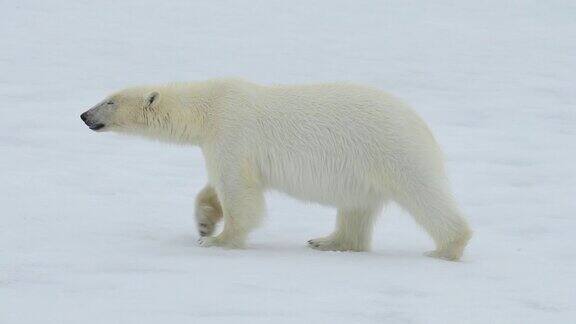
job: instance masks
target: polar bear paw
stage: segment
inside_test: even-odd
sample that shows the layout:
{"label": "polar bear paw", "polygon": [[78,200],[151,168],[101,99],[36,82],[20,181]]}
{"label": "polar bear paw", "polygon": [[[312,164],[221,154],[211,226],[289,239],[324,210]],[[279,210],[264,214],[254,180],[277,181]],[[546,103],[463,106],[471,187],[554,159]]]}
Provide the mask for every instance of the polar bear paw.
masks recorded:
{"label": "polar bear paw", "polygon": [[218,242],[216,238],[216,237],[201,236],[197,241],[198,245],[202,247],[205,247],[218,246]]}
{"label": "polar bear paw", "polygon": [[212,211],[212,207],[208,206],[202,206],[203,211],[204,213],[199,213],[197,215],[197,225],[199,234],[203,237],[209,236],[209,235],[213,234],[216,225],[212,218],[204,214]]}
{"label": "polar bear paw", "polygon": [[466,235],[463,239],[456,240],[444,245],[440,248],[433,251],[426,252],[425,256],[451,261],[459,261],[462,256],[467,243],[469,239],[470,235]]}
{"label": "polar bear paw", "polygon": [[324,237],[322,238],[311,239],[307,242],[309,247],[313,249],[324,251],[366,251],[367,249],[356,244],[352,244],[341,240],[335,239],[331,237]]}
{"label": "polar bear paw", "polygon": [[429,251],[424,253],[425,256],[450,261],[456,261],[460,260],[461,256],[450,251],[444,250],[432,250],[434,251]]}
{"label": "polar bear paw", "polygon": [[225,239],[220,235],[218,236],[201,236],[198,240],[198,245],[202,247],[213,247],[213,246],[226,248],[229,249],[240,249],[245,247],[245,243],[238,240]]}
{"label": "polar bear paw", "polygon": [[207,186],[196,196],[195,214],[198,233],[202,236],[210,236],[214,233],[217,223],[222,219],[223,215],[222,208],[215,191],[212,187]]}

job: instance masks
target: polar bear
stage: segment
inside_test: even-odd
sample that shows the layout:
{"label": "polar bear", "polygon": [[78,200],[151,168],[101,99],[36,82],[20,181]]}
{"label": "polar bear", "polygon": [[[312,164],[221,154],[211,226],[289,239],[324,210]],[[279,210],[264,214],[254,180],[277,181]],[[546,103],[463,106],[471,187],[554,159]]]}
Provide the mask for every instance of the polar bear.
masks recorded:
{"label": "polar bear", "polygon": [[[81,115],[82,120],[94,131],[113,131],[201,147],[206,163],[208,183],[196,198],[196,218],[202,246],[244,247],[249,233],[259,224],[265,211],[264,191],[274,189],[301,200],[337,207],[337,226],[330,235],[308,241],[309,247],[320,250],[343,251],[365,251],[369,249],[374,221],[384,206],[393,201],[409,212],[434,240],[436,249],[427,255],[450,260],[459,260],[472,234],[452,196],[446,178],[441,151],[428,127],[412,109],[387,93],[370,87],[344,83],[309,85],[281,85],[265,86],[238,79],[217,79],[201,82],[135,87],[115,93]],[[223,218],[224,222],[221,234],[213,236],[216,224]]]}

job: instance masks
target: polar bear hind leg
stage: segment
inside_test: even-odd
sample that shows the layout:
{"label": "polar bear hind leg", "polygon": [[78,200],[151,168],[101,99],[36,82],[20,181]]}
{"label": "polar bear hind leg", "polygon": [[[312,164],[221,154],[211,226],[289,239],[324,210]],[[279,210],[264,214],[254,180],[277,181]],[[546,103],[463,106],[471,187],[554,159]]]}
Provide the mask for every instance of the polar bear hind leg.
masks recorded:
{"label": "polar bear hind leg", "polygon": [[432,238],[436,245],[436,250],[428,252],[425,255],[447,260],[456,261],[460,259],[468,241],[471,237],[472,233],[465,219],[463,218],[450,193],[444,184],[437,186],[429,186],[421,187],[416,190],[409,190],[399,196],[396,200],[403,208],[409,212],[418,224],[422,226],[425,230]]}

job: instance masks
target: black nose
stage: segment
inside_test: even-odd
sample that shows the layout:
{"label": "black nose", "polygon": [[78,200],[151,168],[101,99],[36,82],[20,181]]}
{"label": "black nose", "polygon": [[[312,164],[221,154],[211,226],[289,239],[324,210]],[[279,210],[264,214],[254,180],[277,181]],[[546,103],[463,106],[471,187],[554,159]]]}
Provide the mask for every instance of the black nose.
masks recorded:
{"label": "black nose", "polygon": [[87,118],[87,113],[85,112],[86,113],[82,113],[81,116],[80,116],[83,121],[86,122]]}

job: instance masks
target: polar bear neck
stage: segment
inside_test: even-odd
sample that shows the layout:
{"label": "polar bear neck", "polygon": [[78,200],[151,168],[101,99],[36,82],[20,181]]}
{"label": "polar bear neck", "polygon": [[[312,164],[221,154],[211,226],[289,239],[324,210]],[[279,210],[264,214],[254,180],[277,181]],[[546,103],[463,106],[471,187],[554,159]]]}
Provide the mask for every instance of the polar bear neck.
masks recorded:
{"label": "polar bear neck", "polygon": [[180,83],[178,84],[170,84],[159,87],[154,90],[159,93],[158,114],[152,114],[148,124],[149,126],[142,135],[159,139],[163,141],[180,144],[195,145],[200,145],[205,139],[211,124],[211,111],[213,96],[211,89],[205,83]]}
{"label": "polar bear neck", "polygon": [[171,142],[182,144],[188,144],[200,146],[217,138],[220,131],[220,127],[224,119],[234,125],[241,116],[243,110],[237,106],[254,106],[254,101],[251,95],[254,91],[258,91],[261,87],[253,83],[238,78],[223,78],[197,82],[168,84],[157,88],[160,96],[161,111],[167,112],[165,116],[156,117],[165,119],[156,124],[162,126],[162,130],[151,129],[151,137],[158,138],[158,134],[163,134],[162,139]]}

